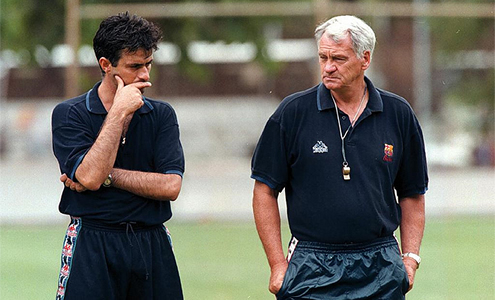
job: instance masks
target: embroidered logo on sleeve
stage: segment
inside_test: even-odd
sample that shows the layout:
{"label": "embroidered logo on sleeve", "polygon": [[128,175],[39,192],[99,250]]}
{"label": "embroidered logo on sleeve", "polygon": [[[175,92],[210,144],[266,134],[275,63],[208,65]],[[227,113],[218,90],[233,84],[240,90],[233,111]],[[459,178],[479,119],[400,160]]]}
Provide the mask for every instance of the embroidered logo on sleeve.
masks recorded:
{"label": "embroidered logo on sleeve", "polygon": [[394,146],[393,145],[385,144],[384,151],[385,156],[384,154],[383,160],[387,162],[392,162],[393,158],[393,150]]}
{"label": "embroidered logo on sleeve", "polygon": [[328,147],[321,141],[317,141],[317,142],[313,147],[313,153],[324,153],[328,152]]}

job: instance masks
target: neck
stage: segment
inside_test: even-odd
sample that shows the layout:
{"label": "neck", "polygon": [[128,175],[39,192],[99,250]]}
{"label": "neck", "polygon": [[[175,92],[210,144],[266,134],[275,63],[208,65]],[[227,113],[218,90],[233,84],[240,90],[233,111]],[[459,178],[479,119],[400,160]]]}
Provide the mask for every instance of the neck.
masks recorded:
{"label": "neck", "polygon": [[337,104],[341,105],[350,106],[359,105],[363,96],[363,92],[366,87],[365,81],[363,80],[358,84],[354,86],[331,90],[332,95],[337,103]]}
{"label": "neck", "polygon": [[102,80],[102,82],[98,89],[98,95],[102,102],[102,103],[107,111],[109,111],[112,106],[116,91],[116,86],[105,76]]}
{"label": "neck", "polygon": [[365,107],[367,102],[367,87],[364,82],[364,85],[359,93],[352,93],[352,97],[345,98],[349,101],[337,100],[334,94],[334,91],[330,91],[332,98],[337,110],[337,108],[346,113],[349,117],[351,121],[351,126],[355,122]]}

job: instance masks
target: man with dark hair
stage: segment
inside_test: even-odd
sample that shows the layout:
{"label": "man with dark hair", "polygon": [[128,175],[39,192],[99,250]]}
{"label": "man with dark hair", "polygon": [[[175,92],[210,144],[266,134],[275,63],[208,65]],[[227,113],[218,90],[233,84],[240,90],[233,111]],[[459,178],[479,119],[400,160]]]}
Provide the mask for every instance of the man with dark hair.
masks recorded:
{"label": "man with dark hair", "polygon": [[[403,300],[406,292],[412,288],[416,270],[420,264],[419,251],[425,223],[424,197],[428,184],[428,180],[424,141],[419,123],[411,107],[403,98],[375,87],[363,73],[369,68],[375,43],[375,33],[365,22],[353,16],[337,16],[318,26],[315,32],[322,82],[313,88],[287,96],[268,121],[253,156],[252,165],[252,177],[256,180],[253,194],[253,207],[256,224],[271,270],[269,289],[279,299],[350,299]],[[288,218],[292,236],[286,258],[282,249],[279,211],[277,201],[278,194],[285,188]],[[400,226],[401,239],[400,248],[393,232]]]}
{"label": "man with dark hair", "polygon": [[182,299],[182,289],[169,233],[163,223],[172,217],[170,202],[176,200],[180,192],[184,167],[184,159],[176,114],[169,104],[143,97],[144,90],[151,85],[149,78],[153,55],[161,38],[161,30],[152,23],[138,16],[123,13],[108,18],[102,22],[94,38],[94,48],[102,74],[102,79],[87,93],[61,103],[54,109],[52,119],[53,149],[62,173],[60,180],[65,184],[59,207],[60,212],[71,217],[64,243],[57,299]]}

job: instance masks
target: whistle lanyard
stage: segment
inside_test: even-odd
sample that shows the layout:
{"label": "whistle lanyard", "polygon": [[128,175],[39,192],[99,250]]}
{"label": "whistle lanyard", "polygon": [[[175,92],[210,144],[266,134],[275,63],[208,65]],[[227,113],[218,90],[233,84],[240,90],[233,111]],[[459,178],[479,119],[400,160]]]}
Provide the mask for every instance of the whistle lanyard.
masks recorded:
{"label": "whistle lanyard", "polygon": [[365,86],[364,90],[363,95],[358,108],[355,114],[353,119],[351,121],[349,126],[345,132],[346,133],[342,134],[342,129],[338,111],[338,107],[334,98],[331,92],[330,91],[330,95],[335,106],[336,116],[338,124],[339,129],[339,133],[341,140],[341,148],[343,160],[343,169],[342,167],[343,176],[344,180],[350,180],[350,169],[349,165],[347,161],[345,150],[345,138],[349,132],[350,128],[354,126],[357,119],[359,113],[362,107],[366,95],[367,87]]}

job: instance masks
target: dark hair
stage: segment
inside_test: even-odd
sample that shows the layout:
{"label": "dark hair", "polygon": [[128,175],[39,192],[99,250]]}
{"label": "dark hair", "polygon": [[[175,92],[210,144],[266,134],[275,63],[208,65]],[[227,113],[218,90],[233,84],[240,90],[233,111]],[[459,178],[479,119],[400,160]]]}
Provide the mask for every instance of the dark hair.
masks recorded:
{"label": "dark hair", "polygon": [[123,51],[131,53],[135,52],[140,49],[148,50],[158,50],[158,43],[162,37],[162,33],[159,27],[143,18],[135,15],[130,15],[128,11],[109,17],[101,22],[100,26],[93,40],[93,48],[98,61],[102,56],[106,58],[111,62],[112,66],[116,66],[120,58]]}

